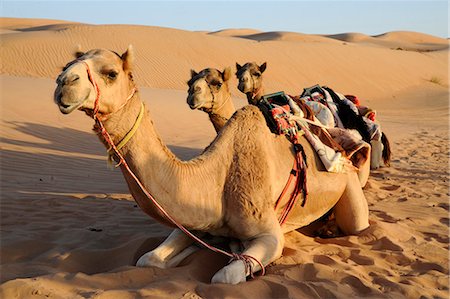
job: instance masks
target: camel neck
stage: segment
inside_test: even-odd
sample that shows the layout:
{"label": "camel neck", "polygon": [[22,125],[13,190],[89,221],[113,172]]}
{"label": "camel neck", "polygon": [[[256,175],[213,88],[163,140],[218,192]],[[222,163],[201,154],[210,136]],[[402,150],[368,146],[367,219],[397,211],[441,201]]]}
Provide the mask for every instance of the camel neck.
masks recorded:
{"label": "camel neck", "polygon": [[[218,153],[206,152],[201,156],[190,161],[180,161],[162,141],[155,129],[149,114],[145,112],[140,125],[135,134],[121,151],[127,163],[133,172],[147,189],[173,218],[183,225],[190,229],[201,230],[206,226],[210,228],[220,224],[222,216],[222,204],[220,195],[222,191],[217,189],[218,182],[221,183],[221,174],[216,169],[226,160]],[[115,141],[121,140],[132,126],[138,115],[141,104],[138,94],[127,107],[106,121],[105,126],[108,131]],[[127,172],[124,166],[120,166],[128,185],[130,192],[142,210],[160,222],[171,225],[151,201],[145,195]],[[195,200],[196,209],[193,216],[185,212],[192,211],[191,205]],[[204,159],[203,155],[209,155],[208,159]]]}
{"label": "camel neck", "polygon": [[213,110],[212,112],[208,113],[210,119],[217,133],[218,132],[225,126],[225,125],[228,120],[229,120],[236,110],[232,100],[231,98],[231,94],[228,93],[226,96],[224,96],[220,102],[221,103],[219,107],[214,109]]}
{"label": "camel neck", "polygon": [[229,119],[221,115],[222,114],[209,113],[208,115],[215,129],[216,133],[218,133],[225,125]]}
{"label": "camel neck", "polygon": [[[140,113],[141,113],[142,105],[136,91],[123,107],[119,110],[109,115],[106,119],[102,121],[106,129],[110,134],[115,145],[119,144],[135,125]],[[131,116],[135,115],[135,117]]]}

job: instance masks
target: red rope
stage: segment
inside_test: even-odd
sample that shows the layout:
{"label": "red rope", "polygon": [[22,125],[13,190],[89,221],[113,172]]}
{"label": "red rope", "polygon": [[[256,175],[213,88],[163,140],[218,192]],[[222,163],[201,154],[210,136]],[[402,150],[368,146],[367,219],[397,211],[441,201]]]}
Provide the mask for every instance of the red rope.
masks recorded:
{"label": "red rope", "polygon": [[94,102],[94,106],[93,115],[95,121],[98,117],[99,103],[100,94],[100,90],[92,75],[91,71],[88,64],[84,60],[80,60],[81,62],[85,64],[90,82],[93,84],[96,94],[96,98]]}
{"label": "red rope", "polygon": [[188,236],[205,247],[217,253],[220,253],[231,258],[230,262],[237,260],[243,261],[246,271],[245,276],[248,271],[253,279],[252,263],[251,260],[255,261],[261,268],[261,275],[265,275],[265,267],[259,260],[249,255],[232,253],[223,250],[208,244],[192,233],[168,214],[165,210],[150,193],[143,185],[130,168],[124,157],[119,151],[113,141],[109,133],[108,133],[98,115],[100,92],[99,88],[92,75],[88,64],[84,61],[82,61],[86,66],[89,79],[96,91],[97,95],[94,104],[94,120],[95,120],[100,132],[113,151],[117,156],[119,161],[116,166],[121,165],[131,176],[142,191],[160,211],[163,215]]}
{"label": "red rope", "polygon": [[297,149],[296,150],[295,162],[297,170],[297,178],[295,187],[287,204],[283,210],[281,214],[279,219],[280,225],[283,225],[286,221],[289,214],[294,207],[298,199],[300,191],[303,191],[303,197],[302,206],[304,206],[306,198],[307,193],[306,186],[306,166],[302,154],[301,150]]}
{"label": "red rope", "polygon": [[298,171],[297,167],[297,163],[296,160],[294,160],[294,164],[287,182],[282,192],[276,201],[274,209],[276,210],[281,201],[289,187],[292,181],[292,178],[297,175],[297,171]]}

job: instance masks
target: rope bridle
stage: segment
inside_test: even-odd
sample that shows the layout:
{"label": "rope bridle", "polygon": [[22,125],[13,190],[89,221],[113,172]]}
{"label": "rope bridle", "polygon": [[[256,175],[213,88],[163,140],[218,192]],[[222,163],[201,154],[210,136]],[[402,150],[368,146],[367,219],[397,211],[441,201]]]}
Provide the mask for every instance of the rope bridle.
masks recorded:
{"label": "rope bridle", "polygon": [[253,100],[256,94],[259,90],[261,88],[258,88],[258,90],[255,90],[255,81],[253,75],[250,74],[250,77],[252,81],[252,100]]}
{"label": "rope bridle", "polygon": [[215,95],[211,86],[212,84],[205,79],[205,83],[206,82],[209,89],[212,97],[211,106],[210,108],[202,108],[204,109],[201,109],[210,114],[214,114],[217,115],[217,112],[221,110],[230,99],[231,97],[226,99],[214,112],[214,106],[216,102],[216,99]]}
{"label": "rope bridle", "polygon": [[[99,102],[101,93],[97,83],[96,82],[93,77],[88,64],[84,61],[80,60],[86,67],[89,80],[94,87],[96,94],[96,98],[94,102],[93,115],[98,130],[110,147],[109,152],[117,157],[118,163],[116,167],[121,166],[133,179],[145,195],[158,209],[165,217],[188,236],[205,247],[217,253],[220,253],[231,258],[229,262],[230,263],[236,260],[240,260],[243,261],[245,268],[245,276],[247,276],[247,272],[249,272],[251,277],[254,277],[252,269],[253,265],[252,260],[261,267],[261,275],[265,275],[265,267],[259,260],[249,255],[232,253],[226,251],[208,244],[192,233],[181,224],[177,222],[174,218],[170,216],[167,212],[157,201],[141,182],[131,169],[123,156],[119,150],[119,145],[116,146],[110,135],[104,127],[103,120],[99,112]],[[130,95],[127,99],[124,104],[120,106],[121,110],[135,94],[136,88],[134,87]],[[144,108],[143,104],[141,102],[141,110]],[[117,112],[117,110],[107,115]]]}
{"label": "rope bridle", "polygon": [[[247,99],[249,102],[249,103],[256,104],[255,101],[255,97],[260,93],[262,89],[262,85],[261,85],[257,88],[255,88],[255,81],[253,75],[250,74],[250,76],[252,83],[252,88],[251,92],[248,92],[246,93]],[[240,74],[242,75],[246,72],[242,73]],[[240,81],[240,76],[239,79]],[[246,71],[248,71],[247,69]]]}

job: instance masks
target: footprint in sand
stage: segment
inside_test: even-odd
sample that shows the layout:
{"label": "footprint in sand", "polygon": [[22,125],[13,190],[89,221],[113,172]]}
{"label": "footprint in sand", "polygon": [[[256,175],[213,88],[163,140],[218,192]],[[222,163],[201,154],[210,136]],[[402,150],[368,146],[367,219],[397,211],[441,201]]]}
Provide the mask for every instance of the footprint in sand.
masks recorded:
{"label": "footprint in sand", "polygon": [[449,237],[447,236],[442,236],[438,234],[434,233],[429,233],[425,232],[424,235],[425,235],[425,239],[426,241],[430,241],[434,239],[435,240],[440,243],[444,244],[448,244],[449,242]]}
{"label": "footprint in sand", "polygon": [[445,217],[441,218],[440,218],[439,222],[445,225],[450,226],[450,219]]}
{"label": "footprint in sand", "polygon": [[374,259],[366,256],[360,255],[360,250],[352,250],[349,259],[359,265],[374,265]]}
{"label": "footprint in sand", "polygon": [[379,188],[385,190],[390,191],[394,191],[400,188],[400,185],[390,185],[388,186],[383,186]]}
{"label": "footprint in sand", "polygon": [[385,277],[380,276],[375,273],[371,272],[369,275],[373,277],[373,279],[372,283],[376,285],[379,285],[381,291],[386,293],[391,292],[397,292],[401,293],[402,289],[401,285],[390,280]]}
{"label": "footprint in sand", "polygon": [[430,271],[437,271],[446,274],[448,274],[448,272],[440,265],[436,263],[425,262],[418,260],[410,265],[413,271],[419,274],[424,274]]}
{"label": "footprint in sand", "polygon": [[358,294],[365,295],[372,293],[372,290],[361,281],[358,277],[352,276],[351,275],[344,278],[339,282],[342,284],[346,284],[353,288]]}
{"label": "footprint in sand", "polygon": [[403,251],[403,248],[400,246],[394,243],[390,238],[386,237],[383,237],[373,242],[367,243],[368,245],[372,245],[372,249],[375,250],[382,250],[399,251]]}
{"label": "footprint in sand", "polygon": [[336,263],[336,261],[330,257],[325,255],[315,255],[313,258],[314,263],[317,263],[330,266],[331,265],[335,265]]}
{"label": "footprint in sand", "polygon": [[447,203],[439,203],[438,206],[439,207],[444,209],[448,211],[449,211],[449,209],[450,205]]}
{"label": "footprint in sand", "polygon": [[393,217],[387,213],[383,211],[379,210],[372,210],[372,213],[376,215],[376,216],[380,218],[384,221],[390,223],[395,223],[399,221],[400,220]]}

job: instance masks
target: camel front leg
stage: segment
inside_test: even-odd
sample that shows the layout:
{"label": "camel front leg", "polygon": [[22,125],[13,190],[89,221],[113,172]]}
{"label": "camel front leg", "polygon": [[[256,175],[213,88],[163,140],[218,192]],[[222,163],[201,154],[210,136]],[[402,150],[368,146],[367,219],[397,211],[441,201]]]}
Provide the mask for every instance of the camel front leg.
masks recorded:
{"label": "camel front leg", "polygon": [[188,236],[179,229],[174,229],[171,234],[167,237],[165,241],[156,248],[140,257],[135,266],[142,267],[147,267],[154,266],[160,268],[168,268],[177,266],[183,259],[191,254],[199,248],[194,246],[190,246],[194,241]]}
{"label": "camel front leg", "polygon": [[[281,255],[284,244],[284,236],[281,230],[281,228],[277,221],[274,225],[275,227],[271,232],[263,233],[249,240],[244,241],[244,245],[246,249],[242,252],[242,255],[248,255],[260,261],[264,267],[280,257]],[[247,276],[261,270],[260,265],[252,259],[248,259],[251,264],[251,272],[246,271],[246,266],[242,260],[235,260],[217,272],[213,277],[211,281],[213,283],[218,283],[237,284],[241,282],[245,282]]]}

